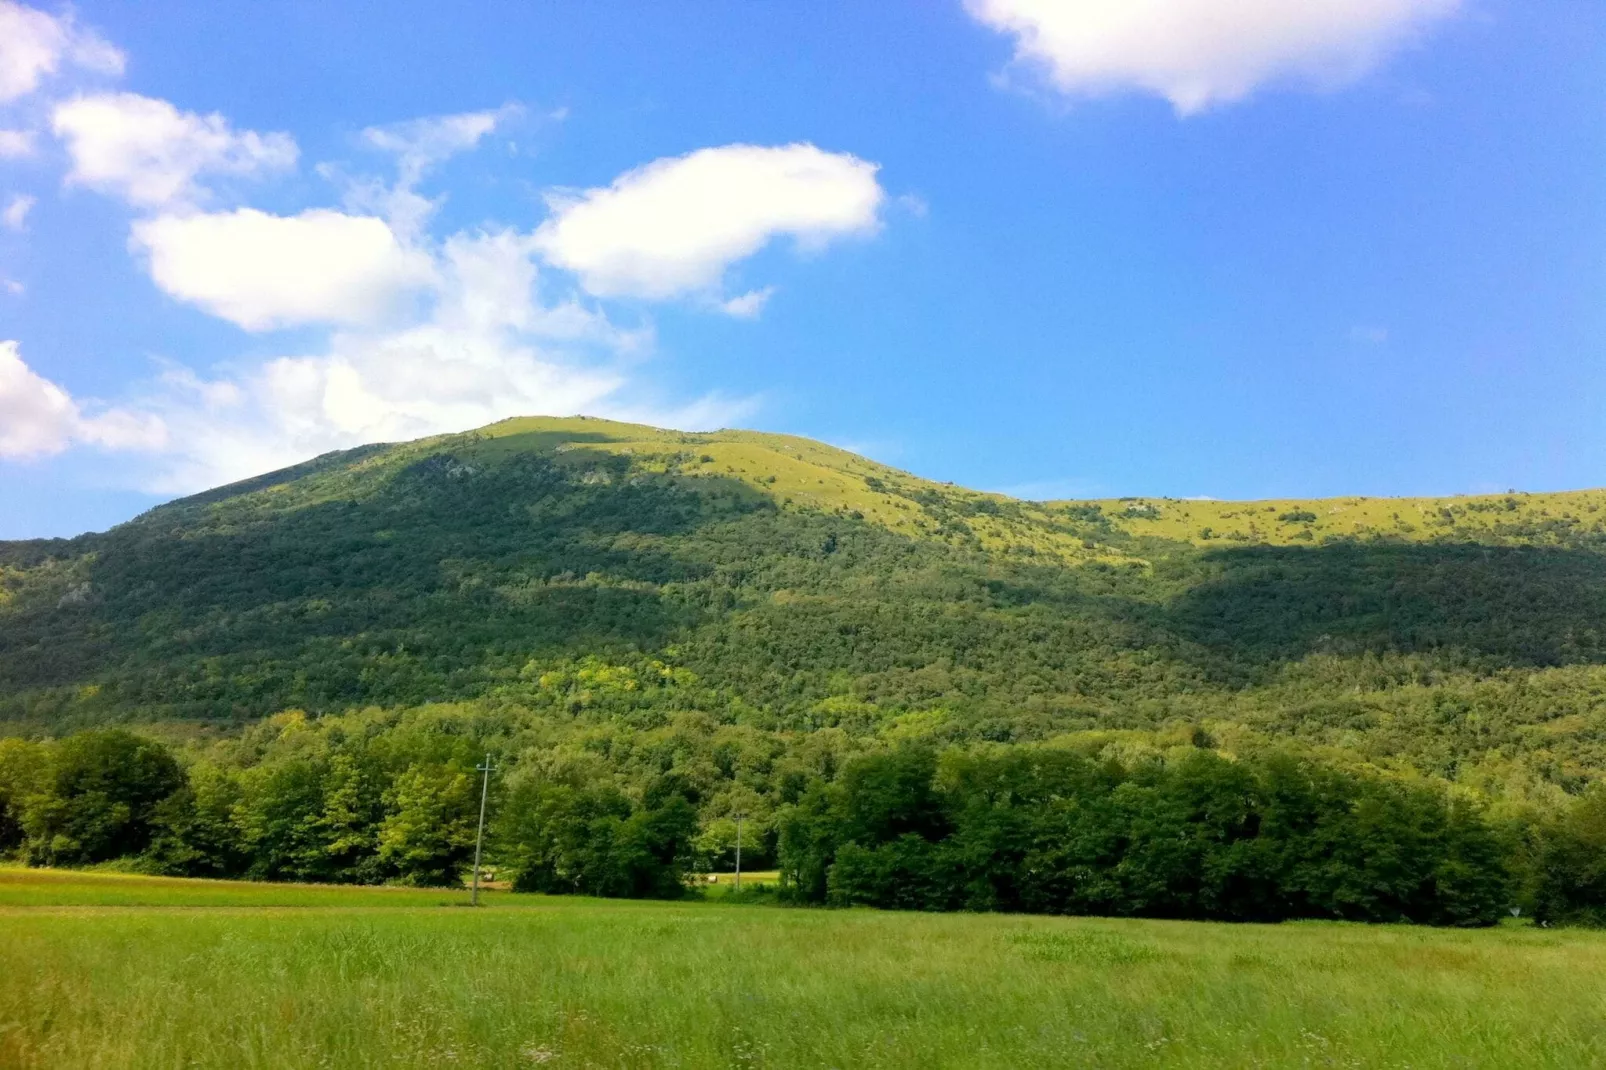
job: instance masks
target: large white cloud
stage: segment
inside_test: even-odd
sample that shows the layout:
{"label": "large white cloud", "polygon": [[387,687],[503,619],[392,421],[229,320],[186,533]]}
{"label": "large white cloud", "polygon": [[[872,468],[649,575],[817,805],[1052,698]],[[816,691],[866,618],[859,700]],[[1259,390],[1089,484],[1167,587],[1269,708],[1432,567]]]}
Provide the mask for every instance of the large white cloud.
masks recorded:
{"label": "large white cloud", "polygon": [[876,178],[878,166],[848,154],[826,152],[808,143],[769,147],[739,144],[700,150],[681,157],[661,159],[623,174],[607,187],[549,195],[552,217],[537,230],[537,242],[549,262],[575,272],[587,290],[598,295],[660,298],[718,289],[726,268],[781,236],[793,236],[805,245],[818,246],[838,236],[873,232],[885,195]]}
{"label": "large white cloud", "polygon": [[676,409],[630,403],[632,356],[647,343],[640,333],[620,330],[598,313],[568,301],[543,300],[531,236],[512,231],[456,235],[445,242],[436,259],[436,301],[427,315],[396,329],[338,331],[320,351],[272,359],[206,379],[175,367],[149,389],[138,407],[167,428],[169,445],[143,486],[166,493],[197,490],[290,464],[329,450],[468,429],[515,415],[591,413],[706,428],[733,420],[747,406],[713,397]]}
{"label": "large white cloud", "polygon": [[203,200],[206,192],[197,181],[204,175],[246,177],[293,168],[298,155],[296,144],[288,134],[233,130],[221,115],[182,112],[167,101],[127,93],[81,96],[57,105],[52,114],[52,128],[66,143],[74,165],[67,181],[119,196],[137,206],[152,207]]}
{"label": "large white cloud", "polygon": [[15,343],[0,351],[0,456],[36,456],[82,445],[147,454],[128,469],[137,485],[161,493],[193,491],[360,444],[463,430],[515,415],[587,413],[690,428],[730,424],[751,406],[711,395],[684,405],[662,404],[638,371],[652,344],[651,326],[621,329],[589,301],[567,273],[546,269],[543,261],[569,268],[596,292],[665,296],[699,290],[737,316],[757,314],[769,289],[729,298],[717,291],[726,266],[782,235],[809,246],[875,228],[883,197],[873,164],[807,146],[715,148],[631,172],[609,187],[555,199],[549,223],[534,233],[508,229],[461,232],[441,240],[426,229],[438,202],[417,191],[430,168],[453,153],[472,148],[517,109],[437,117],[363,131],[362,142],[396,157],[395,183],[345,181],[345,207],[279,215],[248,207],[225,211],[206,208],[217,180],[293,167],[297,149],[288,136],[235,131],[222,116],[188,114],[163,101],[126,94],[80,97],[56,106],[52,119],[74,162],[68,180],[120,196],[137,209],[129,244],[166,294],[249,330],[311,325],[332,327],[323,341],[275,357],[246,359],[201,373],[177,362],[127,391],[117,408],[78,399],[23,363]]}
{"label": "large white cloud", "polygon": [[133,244],[148,257],[152,279],[167,293],[250,330],[310,323],[363,323],[377,320],[396,310],[408,294],[430,285],[435,275],[429,255],[403,245],[383,219],[319,209],[286,218],[247,208],[230,212],[159,216],[133,225]]}
{"label": "large white cloud", "polygon": [[157,416],[112,408],[89,416],[63,388],[37,374],[23,360],[16,340],[0,341],[0,458],[28,458],[58,453],[75,444],[91,444],[113,449],[158,449],[166,444],[166,428]]}
{"label": "large white cloud", "polygon": [[135,468],[137,485],[156,493],[193,492],[291,464],[330,450],[464,430],[516,415],[585,413],[694,429],[731,424],[750,406],[710,396],[681,407],[643,401],[632,374],[651,333],[619,329],[600,313],[569,299],[544,297],[531,234],[509,231],[454,234],[432,255],[433,301],[427,312],[395,328],[358,328],[335,331],[324,346],[202,375],[173,364],[117,408],[86,406],[24,364],[14,342],[0,343],[0,457],[34,457],[85,444],[150,455]]}
{"label": "large white cloud", "polygon": [[124,62],[122,53],[92,33],[76,25],[70,15],[58,17],[10,0],[0,0],[0,103],[12,101],[31,93],[46,77],[56,73],[65,63],[109,74],[121,73]]}
{"label": "large white cloud", "polygon": [[1095,95],[1124,90],[1150,91],[1167,99],[1182,115],[1242,99],[1265,82],[1292,78],[1320,85],[1340,84],[1364,73],[1393,47],[1426,24],[1457,9],[1460,0],[965,0],[969,12],[984,24],[1016,37],[1016,61],[1041,73],[1051,87],[1070,95]]}

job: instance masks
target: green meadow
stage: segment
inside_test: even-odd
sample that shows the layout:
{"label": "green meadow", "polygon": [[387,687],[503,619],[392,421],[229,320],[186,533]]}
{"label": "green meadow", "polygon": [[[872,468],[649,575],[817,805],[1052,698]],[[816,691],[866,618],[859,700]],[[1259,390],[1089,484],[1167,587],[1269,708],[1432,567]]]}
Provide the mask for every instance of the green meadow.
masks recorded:
{"label": "green meadow", "polygon": [[780,909],[713,899],[680,903],[610,901],[487,893],[476,911],[460,891],[310,887],[3,869],[0,881],[0,1061],[6,1067],[364,1067],[371,1066],[730,1067],[1576,1067],[1606,1063],[1606,933],[1512,927],[1472,931],[1313,922],[1268,926],[1071,918]]}

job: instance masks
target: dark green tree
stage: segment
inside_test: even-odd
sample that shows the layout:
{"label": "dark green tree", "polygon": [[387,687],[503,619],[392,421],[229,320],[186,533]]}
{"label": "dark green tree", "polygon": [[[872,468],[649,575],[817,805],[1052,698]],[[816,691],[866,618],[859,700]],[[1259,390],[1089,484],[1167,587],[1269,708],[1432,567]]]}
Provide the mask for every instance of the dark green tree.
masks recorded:
{"label": "dark green tree", "polygon": [[44,791],[29,798],[21,819],[31,860],[41,864],[62,865],[80,864],[140,854],[151,842],[159,807],[184,785],[183,771],[165,746],[121,729],[83,732],[63,740],[51,750]]}

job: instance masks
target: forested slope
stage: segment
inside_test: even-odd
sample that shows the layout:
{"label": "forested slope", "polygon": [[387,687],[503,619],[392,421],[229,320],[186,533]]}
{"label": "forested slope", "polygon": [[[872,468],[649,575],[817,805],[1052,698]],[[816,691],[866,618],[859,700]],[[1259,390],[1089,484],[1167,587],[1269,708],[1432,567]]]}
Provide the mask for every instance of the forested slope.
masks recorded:
{"label": "forested slope", "polygon": [[654,729],[687,712],[773,734],[836,727],[849,739],[972,743],[1044,740],[1088,731],[1157,731],[1233,749],[1284,738],[1379,765],[1407,765],[1493,792],[1576,791],[1606,768],[1606,493],[1242,503],[1158,500],[1029,503],[928,482],[813,441],[744,432],[683,434],[580,418],[512,420],[468,434],[351,451],[163,506],[114,530],[75,539],[0,543],[0,718],[13,733],[57,732],[116,720],[233,726],[292,708],[312,714],[453,702],[582,724]]}

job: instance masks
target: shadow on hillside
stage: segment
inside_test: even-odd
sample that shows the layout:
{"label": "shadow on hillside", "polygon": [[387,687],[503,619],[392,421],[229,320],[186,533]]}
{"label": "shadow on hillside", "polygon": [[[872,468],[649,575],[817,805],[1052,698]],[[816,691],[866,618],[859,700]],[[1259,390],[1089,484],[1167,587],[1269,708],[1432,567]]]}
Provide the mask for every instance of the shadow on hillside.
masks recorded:
{"label": "shadow on hillside", "polygon": [[773,505],[769,498],[736,480],[705,476],[693,481],[633,473],[628,459],[602,451],[569,451],[560,462],[533,452],[506,455],[489,464],[437,453],[400,470],[362,500],[332,500],[236,521],[224,529],[127,526],[98,537],[86,595],[65,605],[51,599],[9,619],[0,635],[0,689],[40,688],[116,675],[138,690],[142,701],[203,717],[262,713],[293,705],[314,709],[462,697],[486,682],[465,677],[465,667],[530,657],[660,648],[693,621],[696,611],[659,593],[659,585],[696,580],[708,567],[678,555],[671,537]]}
{"label": "shadow on hillside", "polygon": [[1457,545],[1346,544],[1320,547],[1249,547],[1210,551],[1199,560],[1201,579],[1167,606],[1167,623],[1178,635],[1239,666],[1271,665],[1323,651],[1337,654],[1457,652],[1486,666],[1545,666],[1606,662],[1606,556],[1578,549]]}

